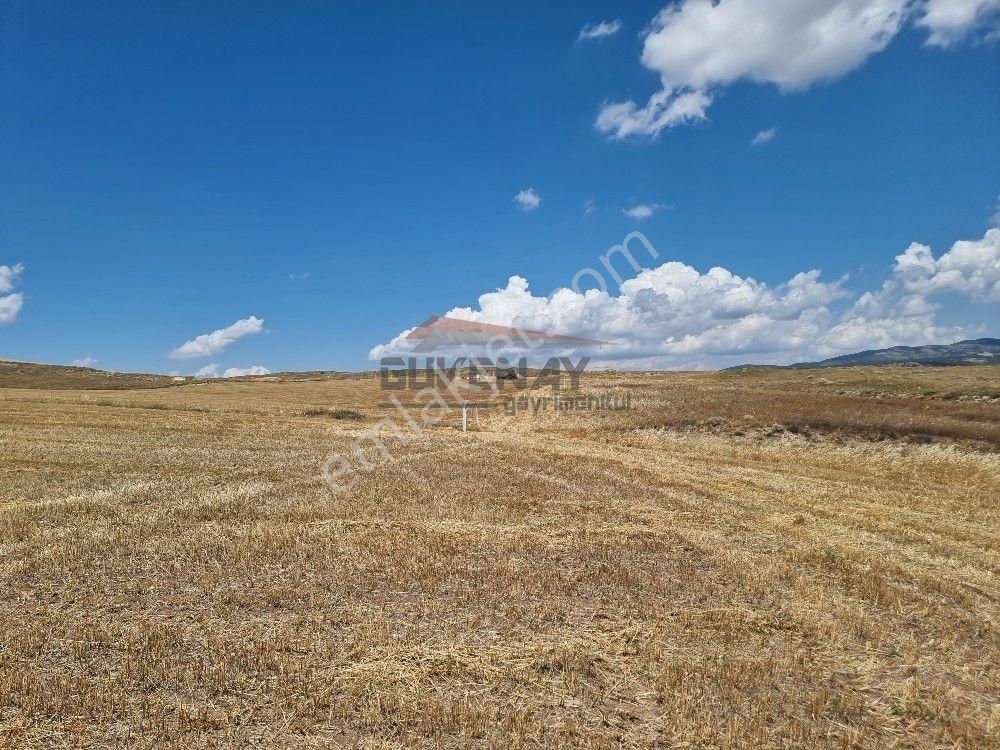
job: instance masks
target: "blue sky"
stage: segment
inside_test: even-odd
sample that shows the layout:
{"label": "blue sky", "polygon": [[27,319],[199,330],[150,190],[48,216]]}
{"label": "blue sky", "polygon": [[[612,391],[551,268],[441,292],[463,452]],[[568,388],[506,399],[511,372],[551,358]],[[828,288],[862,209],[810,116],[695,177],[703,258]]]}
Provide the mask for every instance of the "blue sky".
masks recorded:
{"label": "blue sky", "polygon": [[[739,361],[791,361],[874,345],[1000,334],[996,223],[1000,185],[1000,71],[994,0],[776,0],[666,3],[436,3],[62,3],[13,0],[0,6],[0,267],[0,357],[62,363],[88,359],[107,369],[188,373],[260,366],[273,370],[371,368],[370,352],[435,313],[616,340],[614,362],[629,366],[712,367]],[[640,260],[649,273],[626,288],[550,296],[634,229],[644,233],[660,257]],[[581,29],[603,22],[604,37],[581,39]],[[747,13],[760,23],[760,38],[747,38]],[[860,16],[879,20],[881,30],[855,23]],[[698,99],[682,117],[669,107]],[[754,146],[755,135],[773,129],[773,137]],[[822,276],[787,283],[814,268]]]}

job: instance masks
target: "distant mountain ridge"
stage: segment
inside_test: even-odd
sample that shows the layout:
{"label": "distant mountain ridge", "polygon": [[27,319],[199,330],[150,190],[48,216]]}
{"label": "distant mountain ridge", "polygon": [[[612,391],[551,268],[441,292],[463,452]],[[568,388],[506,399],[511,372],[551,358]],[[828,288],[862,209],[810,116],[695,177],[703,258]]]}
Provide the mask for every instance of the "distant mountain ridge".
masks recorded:
{"label": "distant mountain ridge", "polygon": [[[806,369],[831,367],[902,365],[953,366],[992,364],[1000,364],[1000,339],[992,338],[982,338],[941,345],[909,346],[896,346],[883,349],[869,350],[839,356],[815,362],[804,362],[783,366],[794,369]],[[748,367],[756,367],[760,365],[741,365],[730,369],[742,369]]]}

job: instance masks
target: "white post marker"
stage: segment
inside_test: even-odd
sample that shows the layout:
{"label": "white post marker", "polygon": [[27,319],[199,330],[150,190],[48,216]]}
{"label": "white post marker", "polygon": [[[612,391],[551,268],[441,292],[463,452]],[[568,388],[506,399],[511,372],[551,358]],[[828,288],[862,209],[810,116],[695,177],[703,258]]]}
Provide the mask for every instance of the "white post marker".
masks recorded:
{"label": "white post marker", "polygon": [[467,431],[467,403],[463,403],[462,420],[462,431],[465,432]]}

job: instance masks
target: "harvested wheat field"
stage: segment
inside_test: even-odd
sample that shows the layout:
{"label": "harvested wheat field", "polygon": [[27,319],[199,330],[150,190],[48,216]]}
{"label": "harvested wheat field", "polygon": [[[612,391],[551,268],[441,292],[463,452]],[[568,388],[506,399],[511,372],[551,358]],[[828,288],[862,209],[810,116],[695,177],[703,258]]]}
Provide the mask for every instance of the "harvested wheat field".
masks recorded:
{"label": "harvested wheat field", "polygon": [[320,472],[331,451],[344,453],[386,415],[376,377],[247,379],[134,388],[144,380],[73,390],[72,373],[45,379],[46,388],[0,387],[0,746],[12,748],[480,748],[828,748],[983,748],[1000,746],[1000,506],[1000,367],[965,367],[585,375],[584,393],[631,394],[630,412],[485,414],[462,434],[457,411],[403,442],[383,431],[388,460],[367,449],[369,466],[345,492],[331,493]]}

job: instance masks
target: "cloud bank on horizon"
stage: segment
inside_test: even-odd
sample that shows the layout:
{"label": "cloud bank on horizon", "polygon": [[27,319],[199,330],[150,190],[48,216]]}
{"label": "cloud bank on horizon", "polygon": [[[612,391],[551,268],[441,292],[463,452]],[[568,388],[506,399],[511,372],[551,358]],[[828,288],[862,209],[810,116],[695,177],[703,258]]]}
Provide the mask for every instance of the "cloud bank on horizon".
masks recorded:
{"label": "cloud bank on horizon", "polygon": [[[896,257],[890,275],[879,288],[856,296],[845,287],[847,276],[824,282],[818,269],[801,272],[776,287],[716,266],[704,273],[682,262],[668,261],[622,282],[617,295],[597,288],[578,291],[562,287],[543,297],[531,293],[527,279],[513,275],[504,288],[480,295],[477,308],[456,307],[446,312],[446,317],[610,341],[611,345],[592,351],[596,365],[626,369],[709,369],[752,361],[779,364],[822,358],[859,350],[905,344],[949,343],[978,335],[981,324],[943,325],[936,320],[941,304],[934,299],[953,294],[995,313],[1000,299],[1000,229],[991,228],[979,240],[959,241],[936,259],[930,247],[914,242]],[[408,330],[370,351],[369,358],[409,354]]]}
{"label": "cloud bank on horizon", "polygon": [[819,82],[836,79],[861,66],[870,57],[886,48],[908,21],[928,32],[927,46],[948,47],[986,28],[985,39],[996,39],[1000,0],[683,0],[665,6],[645,29],[641,65],[660,76],[660,87],[643,106],[631,100],[604,103],[596,119],[596,129],[614,139],[657,136],[665,129],[704,119],[717,91],[740,80],[774,85],[784,92],[802,91]]}
{"label": "cloud bank on horizon", "polygon": [[214,362],[204,366],[193,373],[194,377],[217,378],[228,378],[259,375],[267,375],[271,374],[271,370],[265,367],[258,365],[254,365],[244,368],[234,367],[228,368],[220,372],[220,366]]}

